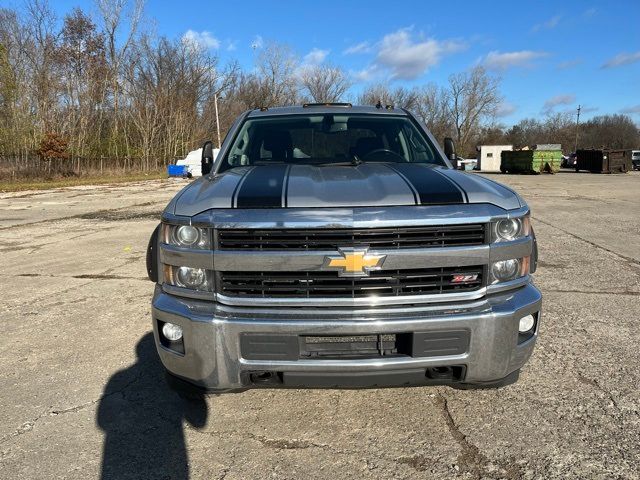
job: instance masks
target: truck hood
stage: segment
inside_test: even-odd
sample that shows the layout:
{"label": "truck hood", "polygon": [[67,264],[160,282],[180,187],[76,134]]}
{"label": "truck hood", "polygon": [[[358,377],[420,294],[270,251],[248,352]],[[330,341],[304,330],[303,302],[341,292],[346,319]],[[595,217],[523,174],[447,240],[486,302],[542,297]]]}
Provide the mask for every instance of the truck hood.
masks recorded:
{"label": "truck hood", "polygon": [[167,208],[167,212],[179,215],[192,216],[209,209],[247,208],[354,207],[461,204],[466,203],[489,203],[507,210],[520,208],[523,204],[517,194],[505,186],[480,176],[446,168],[423,164],[399,163],[364,163],[357,166],[323,166],[278,164],[235,168],[211,177],[206,177],[194,182],[177,195]]}

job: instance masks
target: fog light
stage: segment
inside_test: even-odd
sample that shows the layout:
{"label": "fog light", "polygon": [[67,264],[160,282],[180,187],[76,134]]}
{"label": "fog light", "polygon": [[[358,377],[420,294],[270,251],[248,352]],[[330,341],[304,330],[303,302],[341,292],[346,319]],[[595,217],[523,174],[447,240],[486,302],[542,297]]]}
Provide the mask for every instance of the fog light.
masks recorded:
{"label": "fog light", "polygon": [[534,328],[535,324],[535,320],[534,316],[531,314],[521,318],[519,322],[519,332],[521,333],[525,333],[530,331]]}
{"label": "fog light", "polygon": [[162,333],[165,338],[169,340],[174,342],[180,340],[183,335],[182,327],[171,323],[165,323],[162,328]]}
{"label": "fog light", "polygon": [[499,281],[507,281],[515,278],[519,272],[520,262],[518,259],[509,259],[495,262],[492,267],[492,272],[495,279]]}
{"label": "fog light", "polygon": [[189,288],[196,289],[203,286],[206,280],[206,275],[204,270],[199,268],[183,267],[178,268],[177,275],[177,280],[179,285]]}

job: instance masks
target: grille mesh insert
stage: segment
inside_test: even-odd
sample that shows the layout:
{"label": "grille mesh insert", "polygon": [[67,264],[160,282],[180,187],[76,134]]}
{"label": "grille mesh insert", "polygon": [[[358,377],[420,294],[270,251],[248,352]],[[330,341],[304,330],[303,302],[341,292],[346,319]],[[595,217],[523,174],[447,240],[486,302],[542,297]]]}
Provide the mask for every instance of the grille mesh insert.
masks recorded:
{"label": "grille mesh insert", "polygon": [[[390,270],[372,271],[369,277],[348,278],[338,276],[338,272],[328,271],[300,272],[218,272],[218,280],[217,284],[219,293],[229,296],[248,296],[264,298],[314,298],[323,297],[356,298],[375,296],[403,296],[436,294],[473,291],[484,286],[484,266],[471,266],[469,267]],[[466,276],[466,279],[454,281],[455,276]]]}
{"label": "grille mesh insert", "polygon": [[426,248],[435,247],[472,246],[485,244],[485,224],[469,224],[467,225],[453,225],[383,228],[348,229],[218,229],[218,249],[225,250],[325,250],[340,247],[363,246],[379,249]]}

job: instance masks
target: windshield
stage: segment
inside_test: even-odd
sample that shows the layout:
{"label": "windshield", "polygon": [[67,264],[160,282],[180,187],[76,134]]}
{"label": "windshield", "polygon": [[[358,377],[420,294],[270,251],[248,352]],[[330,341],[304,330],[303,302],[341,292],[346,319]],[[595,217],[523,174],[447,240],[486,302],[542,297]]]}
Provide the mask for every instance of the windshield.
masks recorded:
{"label": "windshield", "polygon": [[384,115],[355,115],[330,113],[271,117],[246,120],[221,163],[219,171],[239,166],[281,163],[321,165],[350,164],[356,165],[363,162],[404,162],[425,163],[446,165],[427,137],[406,117]]}

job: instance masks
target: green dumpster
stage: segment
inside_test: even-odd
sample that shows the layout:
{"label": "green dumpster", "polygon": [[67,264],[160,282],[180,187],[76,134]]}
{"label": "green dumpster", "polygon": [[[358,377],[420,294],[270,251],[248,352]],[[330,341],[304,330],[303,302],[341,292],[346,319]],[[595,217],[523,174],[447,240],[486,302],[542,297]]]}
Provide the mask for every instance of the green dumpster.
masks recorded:
{"label": "green dumpster", "polygon": [[500,171],[503,173],[519,173],[536,174],[544,172],[551,173],[555,173],[559,171],[562,158],[562,152],[560,149],[554,150],[543,150],[536,149],[532,150],[525,150],[503,151],[501,154],[501,162]]}

